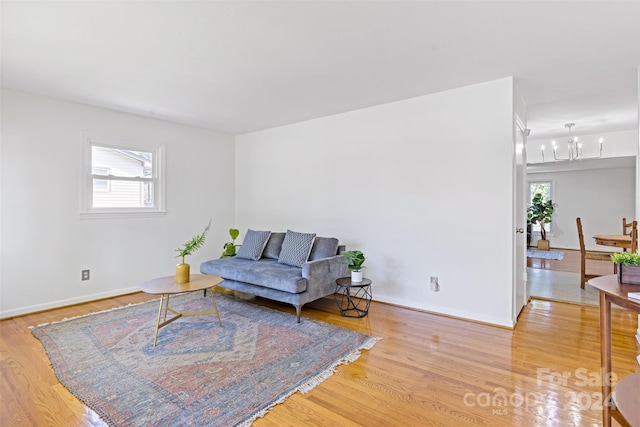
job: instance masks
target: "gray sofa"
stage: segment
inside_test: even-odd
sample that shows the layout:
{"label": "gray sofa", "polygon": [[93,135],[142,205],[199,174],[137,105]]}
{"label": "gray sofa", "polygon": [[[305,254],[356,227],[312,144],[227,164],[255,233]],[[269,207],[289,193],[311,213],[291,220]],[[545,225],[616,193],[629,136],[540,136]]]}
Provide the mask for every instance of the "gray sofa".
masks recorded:
{"label": "gray sofa", "polygon": [[[293,305],[296,309],[297,322],[299,323],[301,309],[304,304],[334,293],[336,286],[336,279],[350,275],[344,263],[344,258],[341,254],[345,249],[335,238],[315,237],[308,258],[302,261],[301,266],[289,265],[282,262],[281,251],[287,233],[281,232],[270,234],[262,252],[256,260],[239,257],[243,248],[238,252],[238,256],[234,257],[210,260],[201,264],[200,273],[215,275],[225,279],[217,286],[236,291],[246,293]],[[247,244],[247,237],[243,245]]]}

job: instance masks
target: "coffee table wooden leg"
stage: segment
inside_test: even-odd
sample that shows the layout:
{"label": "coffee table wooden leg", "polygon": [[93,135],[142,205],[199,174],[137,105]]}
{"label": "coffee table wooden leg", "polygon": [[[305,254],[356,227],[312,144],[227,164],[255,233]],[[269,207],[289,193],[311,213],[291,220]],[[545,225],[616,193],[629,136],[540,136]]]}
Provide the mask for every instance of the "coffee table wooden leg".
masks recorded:
{"label": "coffee table wooden leg", "polygon": [[[154,338],[153,346],[155,347],[156,346],[157,338],[160,326],[160,321],[163,309],[165,295],[163,293],[161,296],[158,313],[156,327]],[[166,317],[166,309],[165,311],[165,319]],[[167,299],[167,304],[168,302],[168,297]]]}
{"label": "coffee table wooden leg", "polygon": [[164,315],[163,322],[166,322],[167,314],[167,313],[169,310],[169,302],[170,296],[168,293],[166,296],[165,302]]}
{"label": "coffee table wooden leg", "polygon": [[214,296],[214,292],[212,287],[210,290],[211,298],[214,308],[216,314],[218,319],[219,325],[220,326],[222,327],[221,319]]}

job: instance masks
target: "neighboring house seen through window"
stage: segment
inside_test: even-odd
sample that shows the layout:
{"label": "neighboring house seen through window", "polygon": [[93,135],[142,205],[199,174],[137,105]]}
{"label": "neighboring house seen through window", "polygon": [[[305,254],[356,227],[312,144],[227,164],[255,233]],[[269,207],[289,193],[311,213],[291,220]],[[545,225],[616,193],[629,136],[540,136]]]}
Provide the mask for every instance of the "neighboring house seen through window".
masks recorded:
{"label": "neighboring house seen through window", "polygon": [[[93,182],[93,193],[100,192],[110,192],[110,181],[106,180],[94,179]],[[92,166],[92,175],[109,175],[109,168],[98,167]]]}
{"label": "neighboring house seen through window", "polygon": [[92,216],[116,216],[143,215],[164,213],[163,196],[164,189],[162,173],[162,147],[148,149],[94,139],[88,139],[86,147],[86,171],[85,188],[83,196],[83,215]]}

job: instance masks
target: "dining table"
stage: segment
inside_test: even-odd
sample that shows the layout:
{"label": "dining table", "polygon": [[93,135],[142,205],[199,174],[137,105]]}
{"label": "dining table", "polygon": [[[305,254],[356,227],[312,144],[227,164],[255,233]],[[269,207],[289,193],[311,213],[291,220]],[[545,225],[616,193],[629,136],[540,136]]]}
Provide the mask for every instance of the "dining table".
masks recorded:
{"label": "dining table", "polygon": [[624,249],[631,249],[631,252],[637,252],[637,241],[633,242],[630,235],[594,235],[593,237],[597,245],[621,248]]}

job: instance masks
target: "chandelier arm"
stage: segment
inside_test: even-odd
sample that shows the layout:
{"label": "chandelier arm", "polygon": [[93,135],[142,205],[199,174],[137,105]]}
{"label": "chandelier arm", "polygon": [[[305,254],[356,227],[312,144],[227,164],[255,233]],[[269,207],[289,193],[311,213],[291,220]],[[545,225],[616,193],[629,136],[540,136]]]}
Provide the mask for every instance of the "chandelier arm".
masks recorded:
{"label": "chandelier arm", "polygon": [[[578,141],[578,139],[573,137],[572,132],[572,127],[576,125],[573,123],[568,123],[564,125],[569,131],[569,139],[567,142],[568,153],[567,157],[557,157],[557,147],[554,140],[552,147],[554,162],[560,162],[590,159],[597,159],[602,158],[603,148],[603,139],[600,137],[599,144],[599,151],[598,155],[586,157],[583,156],[583,150]],[[545,162],[544,149],[544,145],[542,148],[542,161]]]}
{"label": "chandelier arm", "polygon": [[596,155],[587,157],[583,157],[581,154],[579,161],[580,160],[598,159],[602,157],[602,144],[600,144],[599,154],[596,157]]}
{"label": "chandelier arm", "polygon": [[554,160],[557,161],[568,161],[573,160],[569,157],[565,158],[561,158],[557,157],[555,148],[553,151]]}

